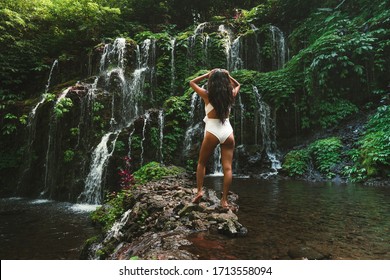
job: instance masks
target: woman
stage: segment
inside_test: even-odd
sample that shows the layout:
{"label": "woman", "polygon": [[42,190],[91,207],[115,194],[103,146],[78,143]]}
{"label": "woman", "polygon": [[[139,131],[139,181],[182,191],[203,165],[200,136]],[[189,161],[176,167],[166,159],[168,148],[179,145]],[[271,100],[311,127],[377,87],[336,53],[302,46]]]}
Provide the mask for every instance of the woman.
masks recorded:
{"label": "woman", "polygon": [[[230,185],[232,181],[232,167],[233,153],[235,142],[233,133],[233,129],[229,121],[229,116],[231,107],[234,101],[234,97],[239,93],[240,85],[235,79],[231,77],[228,71],[223,69],[213,69],[213,70],[190,81],[190,87],[204,100],[206,115],[204,119],[205,125],[205,132],[199,155],[196,178],[197,178],[197,194],[192,203],[198,203],[201,199],[203,195],[203,185],[207,161],[219,143],[221,147],[221,157],[224,175],[223,186],[223,192],[221,200],[221,206],[225,208],[229,208],[227,197]],[[208,79],[207,90],[197,84],[205,79]]]}

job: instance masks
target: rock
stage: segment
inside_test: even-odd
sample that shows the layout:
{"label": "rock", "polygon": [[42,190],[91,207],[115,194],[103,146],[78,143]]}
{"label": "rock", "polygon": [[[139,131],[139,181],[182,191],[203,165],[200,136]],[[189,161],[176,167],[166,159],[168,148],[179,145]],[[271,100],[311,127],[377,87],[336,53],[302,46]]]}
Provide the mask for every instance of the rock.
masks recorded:
{"label": "rock", "polygon": [[[232,237],[243,236],[247,234],[247,229],[239,223],[237,215],[230,210],[221,207],[219,199],[214,190],[206,190],[201,202],[197,205],[191,202],[196,190],[192,188],[194,182],[186,177],[176,178],[168,177],[154,182],[150,182],[133,190],[131,198],[126,204],[127,208],[121,217],[105,235],[100,243],[89,244],[91,251],[87,255],[94,259],[128,259],[135,256],[142,259],[196,259],[196,256],[183,249],[182,245],[192,245],[187,238],[190,233],[207,231],[226,235]],[[228,196],[229,203],[237,207],[238,196],[230,192]]]}

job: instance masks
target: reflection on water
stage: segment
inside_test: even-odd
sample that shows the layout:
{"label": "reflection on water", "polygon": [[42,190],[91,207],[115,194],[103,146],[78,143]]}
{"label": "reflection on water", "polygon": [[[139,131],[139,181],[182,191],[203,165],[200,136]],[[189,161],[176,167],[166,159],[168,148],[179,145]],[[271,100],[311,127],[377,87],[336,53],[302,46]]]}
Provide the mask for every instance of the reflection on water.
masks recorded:
{"label": "reflection on water", "polygon": [[[356,185],[344,185],[328,183],[311,183],[296,181],[266,181],[251,179],[234,179],[231,190],[238,194],[240,208],[238,215],[240,223],[248,228],[248,235],[243,238],[232,239],[204,233],[191,235],[190,239],[196,246],[192,246],[192,252],[197,254],[202,259],[289,259],[296,256],[292,252],[310,248],[310,250],[329,259],[390,259],[390,187],[367,187]],[[222,178],[208,177],[204,185],[215,188],[219,192],[222,188]]]}
{"label": "reflection on water", "polygon": [[41,199],[31,200],[19,198],[10,198],[6,199],[0,199],[0,255],[1,259],[44,259],[52,260],[59,259],[78,259],[82,246],[87,239],[96,234],[96,230],[91,226],[89,218],[89,211],[97,207],[50,201]]}

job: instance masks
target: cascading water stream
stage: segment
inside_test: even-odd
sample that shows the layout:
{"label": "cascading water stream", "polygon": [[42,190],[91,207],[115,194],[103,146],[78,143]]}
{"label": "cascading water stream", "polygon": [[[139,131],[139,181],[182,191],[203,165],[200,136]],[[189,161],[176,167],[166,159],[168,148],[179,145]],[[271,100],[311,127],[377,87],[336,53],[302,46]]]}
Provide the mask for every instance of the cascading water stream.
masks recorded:
{"label": "cascading water stream", "polygon": [[224,25],[220,25],[218,29],[223,38],[223,45],[225,50],[226,60],[226,67],[230,72],[230,57],[232,42],[233,34],[231,30],[229,29]]}
{"label": "cascading water stream", "polygon": [[[102,183],[104,171],[109,159],[113,153],[115,148],[115,144],[120,132],[121,131],[113,131],[115,132],[110,132],[104,135],[101,141],[94,151],[92,157],[91,169],[86,179],[84,191],[80,195],[78,199],[81,202],[92,204],[100,204],[102,200]],[[110,150],[109,143],[111,137],[111,148]]]}
{"label": "cascading water stream", "polygon": [[[199,36],[202,36],[201,39],[202,48],[203,52],[203,57],[202,62],[204,67],[207,67],[208,59],[207,61],[208,53],[208,48],[209,40],[210,38],[208,34],[204,34],[204,28],[207,26],[208,22],[204,22],[198,25],[197,25],[192,36],[188,37],[187,59],[187,62],[193,61],[196,44],[196,41]],[[189,64],[187,68],[189,71],[193,71],[192,70]]]}
{"label": "cascading water stream", "polygon": [[240,137],[241,143],[239,144],[243,145],[244,143],[244,119],[245,107],[243,103],[242,102],[241,95],[239,95],[238,98],[239,102],[240,114],[240,133],[241,133]]}
{"label": "cascading water stream", "polygon": [[163,163],[164,156],[163,155],[163,148],[164,130],[163,132],[164,126],[164,114],[163,110],[159,110],[159,128],[160,136],[159,151],[160,163]]}
{"label": "cascading water stream", "polygon": [[270,26],[270,30],[272,34],[272,43],[274,47],[275,52],[275,56],[273,60],[274,70],[280,69],[284,67],[286,60],[286,49],[285,38],[283,33],[278,27],[274,26]]}
{"label": "cascading water stream", "polygon": [[212,176],[223,176],[223,172],[221,160],[221,148],[218,144],[214,151],[213,158],[213,173],[209,174]]}
{"label": "cascading water stream", "polygon": [[147,111],[143,117],[144,122],[143,125],[142,133],[141,146],[140,164],[142,167],[144,159],[144,157],[143,159],[144,151],[144,145],[145,137],[146,127],[149,120],[150,122],[150,115]]}
{"label": "cascading water stream", "polygon": [[48,93],[51,84],[51,80],[54,68],[57,66],[58,66],[58,60],[56,59],[53,63],[50,71],[47,83],[45,87],[44,95],[43,93],[40,100],[32,110],[30,114],[30,118],[32,122],[35,118],[36,112],[39,106],[45,102],[47,93]]}
{"label": "cascading water stream", "polygon": [[256,48],[255,52],[256,56],[256,65],[255,63],[256,68],[255,69],[259,71],[261,71],[262,67],[261,56],[260,57],[261,49],[261,48],[258,37],[258,30],[259,30],[255,25],[251,24],[250,25],[252,30],[255,36],[255,40]]}
{"label": "cascading water stream", "polygon": [[234,71],[242,69],[244,65],[244,63],[242,59],[240,54],[241,52],[241,37],[237,37],[233,42],[231,48],[230,47],[229,59],[228,70],[230,71]]}
{"label": "cascading water stream", "polygon": [[201,99],[200,98],[196,92],[195,91],[192,95],[191,102],[191,108],[189,112],[189,118],[190,122],[185,133],[184,146],[184,156],[188,156],[190,151],[192,147],[193,139],[194,141],[195,136],[199,134],[202,128],[202,122],[197,120],[195,120],[195,112],[198,106],[200,106]]}
{"label": "cascading water stream", "polygon": [[27,145],[27,149],[25,153],[25,166],[18,182],[18,186],[17,187],[18,191],[20,190],[23,180],[28,172],[31,168],[31,166],[33,159],[33,145],[35,140],[36,130],[36,126],[37,122],[36,113],[37,109],[46,101],[47,95],[50,88],[53,71],[56,66],[58,67],[58,60],[56,59],[53,63],[50,70],[44,93],[42,94],[39,102],[34,106],[29,114],[27,126],[28,134]]}
{"label": "cascading water stream", "polygon": [[45,169],[44,184],[44,188],[40,195],[44,197],[48,195],[50,191],[50,187],[54,184],[55,169],[56,165],[57,147],[57,136],[58,122],[58,118],[55,111],[57,107],[66,96],[71,88],[69,87],[61,93],[61,94],[57,99],[51,111],[50,110],[49,125],[48,141],[45,159]]}
{"label": "cascading water stream", "polygon": [[[261,174],[259,175],[266,178],[272,175],[276,175],[278,171],[281,167],[281,163],[277,158],[277,152],[275,134],[274,135],[275,128],[272,122],[273,122],[271,115],[271,111],[269,105],[262,100],[262,97],[258,90],[256,86],[253,86],[253,92],[255,95],[258,108],[259,128],[260,128],[262,144],[265,152],[267,156],[271,163],[271,172]],[[257,133],[257,130],[254,131]]]}
{"label": "cascading water stream", "polygon": [[[111,131],[104,135],[99,144],[95,149],[93,153],[89,173],[85,182],[85,186],[84,190],[79,196],[78,201],[82,203],[99,204],[102,202],[103,187],[103,178],[106,166],[115,149],[115,143],[122,130],[130,126],[135,118],[143,111],[142,106],[140,103],[140,99],[143,93],[146,73],[153,67],[149,67],[150,49],[153,40],[148,39],[143,42],[141,46],[137,46],[136,55],[136,63],[137,67],[131,76],[131,81],[129,82],[125,74],[125,60],[126,44],[124,38],[117,38],[111,48],[108,44],[104,49],[100,68],[102,72],[100,76],[104,78],[106,85],[109,85],[111,76],[114,72],[119,77],[121,93],[118,97],[118,102],[114,102],[116,96],[112,96],[112,106]],[[116,119],[115,110],[120,107],[120,119]],[[107,144],[112,137],[111,144],[112,148],[110,149]],[[115,67],[109,71],[106,70],[113,66]],[[152,46],[152,57],[154,51]]]}
{"label": "cascading water stream", "polygon": [[175,59],[175,52],[176,42],[176,38],[172,38],[170,41],[171,53],[171,95],[174,95],[175,93],[175,84],[176,76]]}

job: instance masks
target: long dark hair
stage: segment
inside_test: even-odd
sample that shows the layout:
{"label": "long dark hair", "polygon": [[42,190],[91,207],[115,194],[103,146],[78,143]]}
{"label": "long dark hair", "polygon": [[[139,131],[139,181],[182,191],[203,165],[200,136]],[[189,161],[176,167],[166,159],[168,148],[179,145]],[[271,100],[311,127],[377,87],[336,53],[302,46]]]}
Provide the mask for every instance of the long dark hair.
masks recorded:
{"label": "long dark hair", "polygon": [[233,92],[233,87],[230,81],[229,76],[227,72],[219,69],[211,74],[208,80],[208,97],[210,102],[213,106],[216,111],[218,117],[223,124],[229,113],[232,105],[234,101]]}

